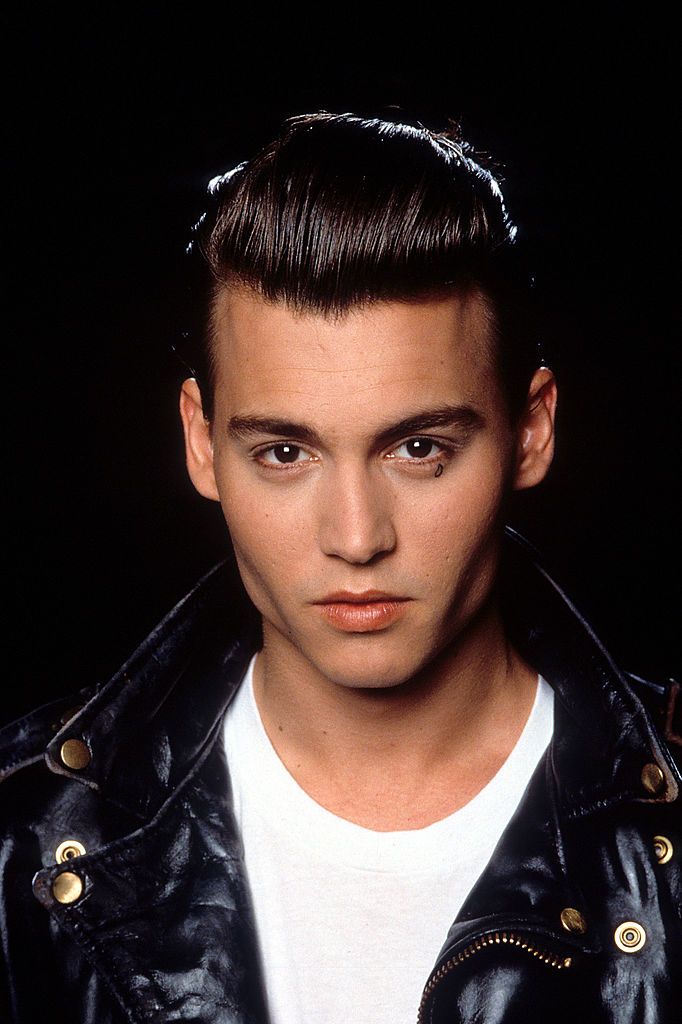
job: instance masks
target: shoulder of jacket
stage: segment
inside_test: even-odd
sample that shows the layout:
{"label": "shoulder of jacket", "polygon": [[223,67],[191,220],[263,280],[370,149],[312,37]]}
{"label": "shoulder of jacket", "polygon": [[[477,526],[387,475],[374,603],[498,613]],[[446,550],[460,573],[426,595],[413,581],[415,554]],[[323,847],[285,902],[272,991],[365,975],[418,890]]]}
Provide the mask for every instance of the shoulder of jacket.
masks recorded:
{"label": "shoulder of jacket", "polygon": [[658,681],[648,679],[631,672],[624,672],[625,678],[648,711],[664,739],[678,754],[682,754],[682,685],[674,678]]}
{"label": "shoulder of jacket", "polygon": [[211,568],[173,607],[138,646],[131,656],[112,678],[70,693],[39,707],[0,729],[0,782],[20,769],[43,759],[48,745],[73,717],[92,701],[96,703],[116,698],[122,684],[130,682],[130,676],[147,676],[148,671],[155,671],[163,660],[171,655],[175,644],[188,636],[194,623],[207,617],[216,603],[214,594],[229,585],[227,562],[223,561]]}

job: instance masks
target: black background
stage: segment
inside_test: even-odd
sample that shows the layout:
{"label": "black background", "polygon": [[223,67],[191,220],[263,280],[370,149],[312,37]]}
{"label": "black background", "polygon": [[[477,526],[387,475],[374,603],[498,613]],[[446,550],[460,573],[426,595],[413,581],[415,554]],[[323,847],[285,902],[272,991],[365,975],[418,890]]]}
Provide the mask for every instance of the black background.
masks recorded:
{"label": "black background", "polygon": [[626,20],[620,5],[539,8],[516,4],[504,25],[487,6],[465,23],[455,6],[446,22],[426,15],[370,30],[357,16],[330,9],[333,28],[320,31],[314,21],[292,12],[275,27],[260,10],[238,23],[232,9],[173,12],[151,3],[129,16],[88,7],[12,19],[6,36],[5,137],[9,158],[5,244],[11,299],[4,344],[6,554],[4,720],[44,700],[107,676],[185,590],[227,550],[220,510],[197,496],[185,476],[176,397],[181,376],[169,349],[176,335],[181,256],[189,227],[201,210],[201,190],[210,177],[249,155],[272,136],[284,116],[319,109],[371,113],[393,103],[437,129],[450,117],[461,118],[467,138],[502,164],[510,210],[534,250],[540,299],[548,312],[546,344],[560,384],[557,457],[548,482],[520,500],[513,519],[546,552],[549,562],[626,668],[661,678],[676,670],[679,555],[676,488],[679,433],[679,219],[676,152],[679,136],[676,30],[660,10]]}

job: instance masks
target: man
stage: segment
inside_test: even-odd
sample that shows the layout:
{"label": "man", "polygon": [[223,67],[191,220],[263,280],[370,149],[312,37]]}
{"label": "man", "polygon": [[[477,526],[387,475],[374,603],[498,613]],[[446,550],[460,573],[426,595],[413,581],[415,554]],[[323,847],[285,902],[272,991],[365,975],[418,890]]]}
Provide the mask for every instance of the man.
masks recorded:
{"label": "man", "polygon": [[8,1020],[265,1022],[380,1022],[673,1021],[680,990],[679,770],[675,762],[675,689],[629,683],[528,546],[503,526],[510,495],[542,481],[552,461],[557,382],[537,360],[511,224],[494,177],[449,137],[399,124],[322,114],[292,119],[266,150],[212,184],[209,210],[197,227],[191,254],[205,292],[180,402],[189,473],[199,493],[221,503],[245,594],[235,599],[228,566],[217,567],[176,607],[107,687],[35,712],[2,735],[5,1012]]}

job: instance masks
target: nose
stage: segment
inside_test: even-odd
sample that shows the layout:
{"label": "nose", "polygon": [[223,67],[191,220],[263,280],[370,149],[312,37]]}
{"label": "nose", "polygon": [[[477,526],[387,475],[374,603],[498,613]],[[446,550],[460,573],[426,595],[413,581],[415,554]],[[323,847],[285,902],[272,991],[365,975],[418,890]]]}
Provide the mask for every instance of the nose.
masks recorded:
{"label": "nose", "polygon": [[386,554],[395,549],[396,541],[392,504],[386,481],[380,479],[365,466],[340,469],[328,483],[323,493],[320,514],[319,540],[322,550],[327,555],[340,558],[351,564],[362,565],[369,563],[379,555]]}

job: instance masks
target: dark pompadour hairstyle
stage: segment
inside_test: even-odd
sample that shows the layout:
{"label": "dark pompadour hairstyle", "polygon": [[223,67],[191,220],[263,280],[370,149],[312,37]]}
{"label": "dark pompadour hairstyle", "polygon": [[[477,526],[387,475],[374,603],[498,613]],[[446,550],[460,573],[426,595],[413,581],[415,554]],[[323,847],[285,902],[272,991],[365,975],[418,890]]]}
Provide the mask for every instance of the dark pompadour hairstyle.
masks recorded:
{"label": "dark pompadour hairstyle", "polygon": [[321,112],[287,119],[278,137],[254,157],[211,181],[208,191],[208,208],[197,224],[188,250],[193,267],[193,321],[189,326],[184,357],[199,381],[206,419],[213,415],[212,309],[217,292],[233,283],[251,287],[269,301],[284,302],[297,311],[339,316],[354,307],[381,300],[409,301],[459,290],[478,288],[485,295],[496,348],[497,367],[512,418],[520,412],[538,355],[533,331],[529,324],[528,279],[518,259],[515,228],[508,215],[495,176],[473,157],[471,147],[452,135],[396,122]]}

